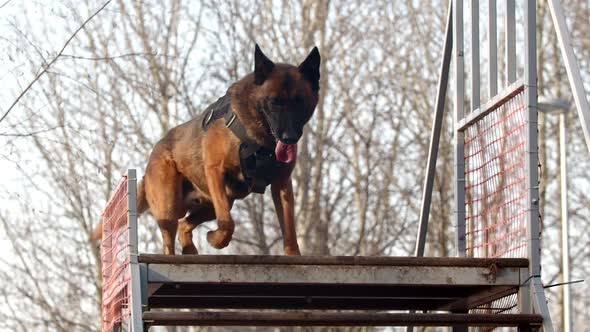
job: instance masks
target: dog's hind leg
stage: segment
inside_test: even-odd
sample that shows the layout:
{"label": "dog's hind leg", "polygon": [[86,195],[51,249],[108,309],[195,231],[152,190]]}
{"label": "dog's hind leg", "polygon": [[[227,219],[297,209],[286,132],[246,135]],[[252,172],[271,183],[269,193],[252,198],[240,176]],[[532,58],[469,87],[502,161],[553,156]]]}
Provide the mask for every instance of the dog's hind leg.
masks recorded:
{"label": "dog's hind leg", "polygon": [[182,200],[181,179],[176,169],[174,161],[167,155],[166,151],[162,151],[156,158],[152,158],[146,169],[146,173],[144,177],[145,185],[146,197],[152,213],[154,217],[157,221],[162,234],[163,246],[163,253],[169,255],[174,255],[175,239],[178,226],[178,220],[184,216],[187,210]]}
{"label": "dog's hind leg", "polygon": [[162,252],[166,255],[175,255],[175,236],[177,232],[178,221],[173,219],[172,220],[168,219],[158,219],[157,221],[162,235],[163,245],[164,247]]}
{"label": "dog's hind leg", "polygon": [[196,209],[191,209],[188,216],[178,221],[178,237],[182,250],[182,254],[198,254],[197,249],[192,240],[192,232],[197,226],[207,221],[215,219],[215,211],[212,205],[203,205]]}

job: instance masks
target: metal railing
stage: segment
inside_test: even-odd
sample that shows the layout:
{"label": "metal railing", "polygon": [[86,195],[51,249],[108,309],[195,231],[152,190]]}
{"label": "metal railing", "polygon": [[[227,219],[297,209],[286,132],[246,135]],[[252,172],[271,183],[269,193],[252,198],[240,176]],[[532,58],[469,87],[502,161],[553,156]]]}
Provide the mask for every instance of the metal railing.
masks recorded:
{"label": "metal railing", "polygon": [[102,303],[101,307],[102,331],[111,331],[123,329],[133,331],[143,331],[141,320],[141,299],[139,283],[139,266],[137,260],[138,251],[137,240],[136,175],[135,170],[128,170],[107,204],[102,214],[101,268],[102,274]]}
{"label": "metal railing", "polygon": [[[502,1],[504,41],[504,62],[503,89],[499,89],[498,50],[498,18],[496,0],[487,0],[488,13],[483,35],[487,35],[487,51],[482,62],[480,48],[480,6],[485,2],[453,0],[448,12],[446,33],[430,145],[415,252],[417,257],[424,254],[434,178],[450,68],[454,69],[453,85],[454,127],[454,169],[455,177],[454,224],[456,231],[456,255],[461,256],[484,257],[524,257],[530,260],[530,273],[519,292],[517,306],[519,312],[541,314],[545,321],[543,326],[546,331],[553,331],[541,281],[537,125],[536,0],[525,0],[517,4],[515,0]],[[548,0],[548,5],[565,63],[572,92],[588,148],[590,151],[590,108],[565,22],[562,6],[558,0]],[[469,57],[466,57],[464,43],[464,3],[470,8],[470,29]],[[487,64],[487,93],[489,100],[482,104],[481,69],[483,63]],[[524,38],[516,38],[522,21]],[[522,43],[522,51],[517,57],[517,42]],[[517,21],[517,9],[523,11],[521,21]],[[467,75],[465,69],[465,60],[470,60]],[[523,72],[518,76],[519,60]],[[470,90],[467,96],[466,77]]]}

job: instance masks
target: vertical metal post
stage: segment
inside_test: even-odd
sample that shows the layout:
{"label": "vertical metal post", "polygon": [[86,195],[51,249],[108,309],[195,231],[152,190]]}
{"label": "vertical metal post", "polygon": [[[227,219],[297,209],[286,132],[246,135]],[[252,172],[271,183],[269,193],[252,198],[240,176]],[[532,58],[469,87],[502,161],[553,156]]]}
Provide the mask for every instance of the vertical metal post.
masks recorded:
{"label": "vertical metal post", "polygon": [[488,3],[489,12],[488,23],[488,59],[489,57],[488,67],[489,99],[492,99],[496,95],[498,90],[497,73],[498,72],[497,65],[497,21],[496,0],[489,0]]}
{"label": "vertical metal post", "polygon": [[506,42],[505,53],[507,86],[516,81],[516,30],[515,7],[515,0],[506,0],[505,32],[505,36]]}
{"label": "vertical metal post", "polygon": [[539,204],[538,166],[537,105],[537,82],[536,53],[535,0],[526,0],[525,20],[525,106],[527,111],[526,144],[526,151],[528,155],[526,162],[527,177],[526,182],[528,194],[528,213],[527,217],[528,223],[528,232],[527,236],[529,240],[528,251],[528,256],[530,263],[530,274],[537,277],[540,273]]}
{"label": "vertical metal post", "polygon": [[[436,167],[442,125],[448,82],[453,43],[452,12],[452,4],[450,4],[448,9],[443,52],[443,60],[440,67],[440,71],[436,101],[430,140],[430,145],[425,179],[423,189],[420,217],[420,222],[416,240],[415,255],[420,257],[424,255],[431,203]],[[413,332],[413,326],[408,325],[405,332]]]}
{"label": "vertical metal post", "polygon": [[[440,136],[445,108],[445,100],[447,96],[447,88],[449,81],[449,73],[451,65],[451,59],[453,48],[453,5],[449,3],[449,8],[447,12],[447,25],[445,31],[445,43],[443,49],[443,60],[440,66],[440,72],[438,82],[438,89],[436,95],[436,108],[434,112],[434,117],[432,121],[432,130],[430,134],[430,147],[428,150],[428,163],[426,166],[426,175],[424,179],[424,186],[422,192],[422,205],[420,209],[420,223],[416,237],[416,247],[413,254],[418,257],[424,256],[424,250],[426,246],[426,233],[428,233],[428,221],[430,217],[430,207],[432,203],[432,190],[434,186],[434,177],[436,173],[436,161],[438,157],[438,149],[440,141]],[[408,325],[405,332],[410,332],[414,331],[414,326]],[[410,313],[414,313],[413,309]]]}
{"label": "vertical metal post", "polygon": [[450,64],[452,52],[452,5],[449,5],[445,36],[445,41],[443,51],[443,60],[440,67],[440,73],[436,101],[436,107],[432,127],[428,159],[422,197],[422,202],[420,216],[420,221],[415,250],[415,256],[423,256],[424,254],[431,202],[439,145],[448,83]]}
{"label": "vertical metal post", "polygon": [[479,39],[479,1],[471,1],[471,72],[471,109],[472,111],[480,107],[480,50]]}
{"label": "vertical metal post", "polygon": [[558,0],[549,0],[548,2],[554,26],[557,34],[557,38],[560,45],[561,52],[564,59],[567,73],[576,107],[583,131],[587,147],[590,153],[590,105],[584,90],[584,87],[579,67],[573,51],[572,42],[566,24],[562,6]]}
{"label": "vertical metal post", "polygon": [[[526,159],[526,165],[527,175],[526,182],[528,194],[527,233],[528,242],[529,276],[528,284],[531,290],[532,300],[535,311],[543,317],[543,328],[545,332],[553,330],[541,279],[540,250],[539,195],[538,172],[537,100],[537,73],[536,50],[536,0],[526,0],[524,8],[525,42],[525,105],[527,117],[526,136],[526,151],[528,155]],[[522,312],[530,312],[530,308],[521,307]],[[521,303],[526,305],[528,300]]]}
{"label": "vertical metal post", "polygon": [[563,286],[563,332],[572,332],[570,285],[566,282],[570,282],[570,269],[569,265],[570,261],[569,238],[569,227],[567,197],[568,188],[567,183],[567,161],[566,142],[567,114],[565,111],[561,111],[559,115],[559,128],[560,150],[560,173],[561,181],[560,185],[561,199],[561,207],[562,265]]}
{"label": "vertical metal post", "polygon": [[[464,147],[464,132],[455,129],[456,141],[456,192],[457,238],[457,244],[458,256],[466,256],[466,230],[465,207],[465,170]],[[480,105],[480,86],[479,31],[479,5],[478,1],[471,1],[471,88],[471,111],[477,109]],[[455,123],[464,117],[464,92],[463,88],[464,80],[463,66],[464,62],[463,51],[463,9],[457,9],[458,13],[456,22],[457,28],[460,32],[456,39],[460,46],[456,48],[457,52],[455,73],[462,73],[457,75],[456,90],[457,101],[455,107]],[[469,327],[463,326],[452,326],[452,332],[467,332]],[[454,313],[468,313],[468,311],[457,311]],[[463,5],[462,0],[456,2]]]}
{"label": "vertical metal post", "polygon": [[129,267],[130,269],[130,308],[131,312],[130,319],[130,330],[133,332],[143,332],[142,310],[140,270],[138,260],[138,236],[137,213],[137,182],[135,169],[129,169],[127,172],[127,190],[128,194],[127,198],[128,210],[128,248],[130,263]]}
{"label": "vertical metal post", "polygon": [[462,0],[453,0],[453,39],[454,61],[455,84],[454,103],[454,126],[455,164],[455,213],[456,235],[456,242],[457,256],[465,256],[466,243],[465,242],[465,234],[466,230],[465,223],[465,171],[464,148],[464,132],[457,130],[458,123],[464,116],[464,58],[463,35],[463,5]]}

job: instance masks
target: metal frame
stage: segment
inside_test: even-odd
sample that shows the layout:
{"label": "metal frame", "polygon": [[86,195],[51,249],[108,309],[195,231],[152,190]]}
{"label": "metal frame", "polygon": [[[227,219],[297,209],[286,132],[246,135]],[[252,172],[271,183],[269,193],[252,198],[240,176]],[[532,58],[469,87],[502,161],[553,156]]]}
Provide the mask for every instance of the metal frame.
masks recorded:
{"label": "metal frame", "polygon": [[500,106],[504,104],[506,101],[522,91],[523,89],[524,81],[520,80],[516,80],[516,81],[506,88],[504,89],[478,108],[474,110],[466,116],[461,120],[456,123],[456,130],[460,131],[464,131],[470,126],[474,124],[479,120],[487,115],[492,112]]}
{"label": "metal frame", "polygon": [[[217,284],[221,282],[225,284],[271,284],[275,286],[303,284],[318,285],[336,285],[341,286],[367,284],[384,286],[390,285],[416,287],[416,280],[420,279],[420,286],[444,285],[448,287],[470,285],[497,286],[516,286],[528,277],[527,267],[517,267],[499,268],[494,278],[490,278],[490,266],[461,266],[462,258],[450,259],[448,265],[439,265],[440,258],[425,258],[409,260],[405,257],[390,257],[382,262],[372,263],[369,256],[367,264],[326,264],[310,262],[302,264],[294,260],[287,260],[281,264],[277,264],[262,256],[246,257],[254,261],[235,264],[225,262],[218,256],[210,256],[212,262],[204,263],[209,257],[202,255],[192,257],[197,263],[183,263],[175,257],[158,257],[155,255],[146,255],[146,259],[155,256],[154,263],[147,263],[149,270],[148,283],[184,283]],[[485,258],[478,260],[485,263]],[[224,279],[220,282],[220,274]],[[469,260],[476,263],[476,259]],[[453,264],[454,260],[460,264]]]}
{"label": "metal frame", "polygon": [[520,311],[526,313],[534,311],[540,314],[543,318],[543,328],[545,332],[553,331],[552,324],[541,278],[541,268],[540,255],[541,251],[540,242],[539,199],[538,160],[538,126],[537,95],[536,12],[536,0],[526,0],[524,10],[525,32],[525,64],[524,68],[525,98],[528,126],[526,126],[526,149],[529,156],[526,160],[527,176],[526,182],[528,194],[528,218],[527,236],[529,240],[527,248],[528,252],[530,279],[528,283],[530,290],[530,295],[524,290],[520,297],[531,295],[532,309],[528,300],[520,301]]}
{"label": "metal frame", "polygon": [[538,160],[537,144],[536,73],[536,0],[527,0],[525,7],[525,71],[524,80],[517,80],[515,0],[506,0],[505,31],[506,44],[505,51],[506,77],[507,87],[502,94],[498,94],[497,67],[496,4],[495,0],[489,0],[490,13],[488,19],[490,34],[488,39],[489,75],[488,85],[489,101],[480,107],[480,83],[479,36],[479,21],[479,6],[477,2],[471,2],[471,32],[472,36],[471,45],[472,52],[471,71],[471,112],[465,117],[464,103],[465,97],[464,86],[465,82],[463,36],[463,1],[454,0],[449,9],[442,64],[440,73],[435,113],[431,135],[429,155],[424,185],[419,228],[415,251],[415,256],[422,256],[424,252],[437,154],[440,137],[440,127],[444,110],[444,94],[448,81],[448,57],[451,52],[447,47],[452,41],[454,71],[455,75],[454,96],[454,112],[455,198],[454,196],[457,256],[465,256],[465,236],[466,231],[465,216],[465,186],[464,129],[486,115],[508,98],[521,91],[519,87],[524,84],[527,113],[527,189],[529,193],[528,224],[530,275],[525,286],[520,289],[518,302],[521,312],[533,312],[533,308],[545,318],[544,328],[548,331],[552,330],[551,323],[540,279],[540,253],[538,215],[538,171],[536,167]]}
{"label": "metal frame", "polygon": [[479,1],[471,1],[471,54],[472,52],[471,61],[471,112],[480,107],[480,68],[479,23]]}
{"label": "metal frame", "polygon": [[570,102],[562,99],[540,96],[538,100],[538,110],[548,115],[553,114],[558,115],[559,128],[559,132],[557,136],[559,141],[559,158],[560,180],[558,189],[560,194],[560,213],[561,235],[561,245],[562,271],[562,294],[563,298],[562,307],[562,328],[564,332],[569,332],[573,329],[571,317],[571,297],[569,279],[570,281],[570,270],[569,229],[567,195],[568,190],[567,171],[567,148],[566,139],[567,117],[571,106]]}
{"label": "metal frame", "polygon": [[[505,51],[506,77],[505,81],[508,86],[504,93],[498,94],[497,67],[497,37],[496,0],[489,0],[489,9],[488,26],[490,33],[488,40],[488,89],[490,100],[480,107],[479,37],[479,6],[477,2],[472,2],[471,12],[472,18],[471,32],[472,36],[471,46],[473,53],[471,64],[471,112],[465,117],[463,26],[463,1],[454,0],[449,15],[452,15],[452,25],[447,28],[446,42],[452,39],[454,53],[453,64],[455,73],[454,108],[455,202],[456,247],[458,256],[465,256],[465,186],[464,139],[463,130],[490,112],[506,99],[511,97],[518,87],[524,85],[527,119],[526,136],[526,157],[528,202],[527,217],[528,223],[527,232],[530,275],[519,292],[518,304],[521,312],[527,313],[536,312],[544,317],[543,327],[544,331],[553,331],[541,280],[539,212],[537,110],[536,15],[536,0],[526,0],[524,4],[525,54],[523,79],[517,81],[515,0],[506,0],[505,31]],[[565,24],[562,8],[558,0],[549,0],[550,9],[564,58],[587,145],[590,151],[590,108],[584,92],[580,74]],[[438,147],[440,137],[440,121],[444,107],[438,94],[432,132],[427,171],[424,187],[419,229],[415,255],[423,255],[431,200],[431,192],[437,153],[431,149]],[[444,68],[448,51],[445,46],[438,91],[444,91],[449,74]]]}
{"label": "metal frame", "polygon": [[505,32],[506,45],[505,50],[506,71],[506,75],[507,83],[510,84],[516,81],[516,29],[515,6],[515,0],[506,0]]}
{"label": "metal frame", "polygon": [[230,312],[224,311],[186,311],[184,312],[146,312],[145,318],[150,321],[150,326],[192,326],[196,325],[207,326],[275,326],[279,327],[294,326],[379,326],[387,327],[396,326],[404,326],[414,323],[419,322],[421,326],[443,326],[459,324],[466,329],[470,326],[479,326],[488,328],[509,326],[519,328],[524,327],[523,331],[530,331],[537,328],[541,320],[537,315],[522,315],[506,314],[493,316],[473,314],[414,314],[379,312],[366,313],[354,312],[325,312],[303,311],[289,311],[278,314],[274,311],[234,311]]}
{"label": "metal frame", "polygon": [[497,45],[497,21],[496,0],[489,0],[488,3],[489,12],[488,21],[488,94],[490,98],[496,95],[498,91],[498,80]]}
{"label": "metal frame", "polygon": [[590,106],[584,88],[579,67],[573,51],[573,45],[565,22],[565,18],[563,8],[558,0],[548,0],[548,4],[562,54],[564,60],[569,81],[583,131],[587,147],[590,153]]}
{"label": "metal frame", "polygon": [[[581,77],[580,70],[574,52],[569,32],[566,25],[564,12],[561,3],[556,0],[549,0],[548,3],[557,38],[565,65],[574,100],[588,150],[590,151],[590,107]],[[565,151],[566,123],[567,115],[562,112],[560,115],[560,134],[561,140],[560,144],[561,160],[560,158],[562,201],[561,205],[562,213],[562,251],[565,257],[562,257],[563,271],[563,279],[565,283],[563,291],[564,301],[564,324],[563,329],[567,332],[572,330],[571,311],[571,299],[569,282],[569,230],[567,200],[567,168]]]}
{"label": "metal frame", "polygon": [[424,255],[431,203],[439,147],[448,82],[452,52],[453,37],[452,20],[452,5],[450,4],[448,10],[445,37],[445,41],[443,51],[443,60],[440,67],[440,73],[437,92],[436,103],[436,107],[432,127],[428,159],[422,197],[419,227],[416,240],[415,255],[419,257]]}
{"label": "metal frame", "polygon": [[135,168],[127,170],[127,179],[128,229],[128,234],[129,266],[131,280],[130,285],[130,308],[131,314],[129,323],[131,332],[143,332],[142,307],[142,293],[140,270],[138,259],[139,252],[138,249],[138,236],[137,213],[137,181]]}
{"label": "metal frame", "polygon": [[564,332],[569,332],[573,330],[573,324],[571,316],[571,294],[569,282],[570,280],[570,269],[569,228],[569,220],[567,198],[568,187],[567,174],[566,132],[567,124],[567,112],[563,111],[559,114],[560,162],[560,174],[561,180],[560,184],[561,198],[561,214],[562,258],[562,282],[564,282],[563,289],[563,312]]}
{"label": "metal frame", "polygon": [[[460,313],[516,292],[528,275],[528,260],[520,258],[503,258],[499,259],[444,257],[364,257],[342,256],[301,256],[195,255],[177,256],[150,254],[141,254],[138,261],[147,267],[150,310],[144,313],[144,321],[149,326],[154,325],[161,313],[160,309],[186,309],[259,310],[274,309],[323,310],[419,310],[448,311]],[[477,315],[445,314],[430,322],[434,324],[446,324],[445,317],[462,317],[463,321],[457,320],[453,321],[457,329],[477,325],[473,320]],[[422,326],[428,314],[400,314],[408,318],[403,325],[415,323]],[[189,316],[175,321],[182,324],[194,323],[199,325],[203,320],[192,321]],[[490,323],[497,319],[498,315],[483,315]],[[345,320],[351,317],[348,313],[340,313],[339,318]],[[514,315],[514,319],[525,319],[522,324],[527,324],[525,315]],[[247,318],[241,324],[248,325],[255,324]],[[214,323],[224,325],[223,319]],[[540,316],[533,314],[540,324]],[[179,312],[168,312],[173,316]],[[298,324],[306,324],[303,319]]]}
{"label": "metal frame", "polygon": [[[456,256],[465,256],[465,250],[466,246],[465,237],[466,228],[465,219],[465,172],[464,149],[464,133],[455,129],[454,138],[455,168],[455,214],[456,236]],[[464,58],[463,35],[463,1],[453,0],[453,34],[454,64],[455,80],[454,103],[454,123],[456,124],[464,118]]]}

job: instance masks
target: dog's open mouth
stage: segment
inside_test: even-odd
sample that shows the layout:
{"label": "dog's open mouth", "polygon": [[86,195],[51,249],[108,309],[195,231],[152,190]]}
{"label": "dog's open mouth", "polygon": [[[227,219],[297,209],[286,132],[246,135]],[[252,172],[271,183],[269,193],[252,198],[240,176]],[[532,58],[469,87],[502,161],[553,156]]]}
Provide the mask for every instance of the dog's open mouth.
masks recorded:
{"label": "dog's open mouth", "polygon": [[280,162],[287,163],[291,163],[295,161],[297,153],[297,145],[295,144],[288,144],[281,142],[283,141],[278,140],[275,150],[276,160]]}

